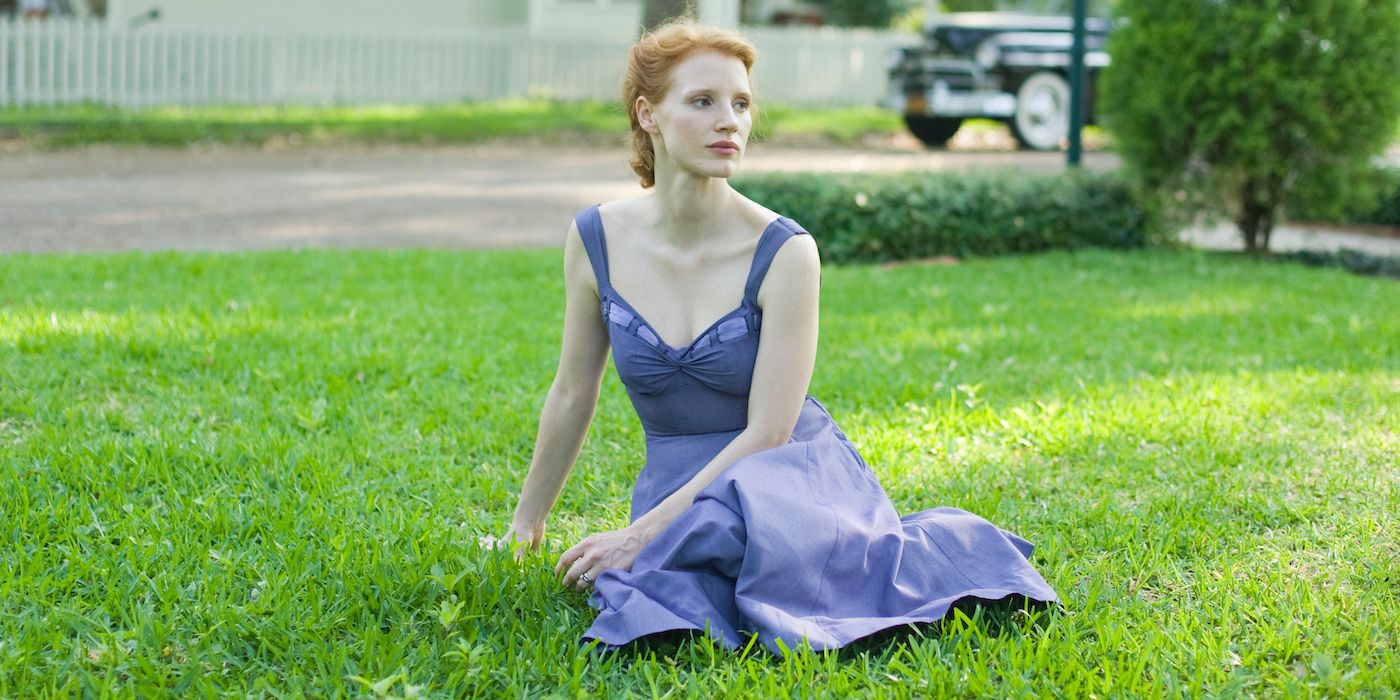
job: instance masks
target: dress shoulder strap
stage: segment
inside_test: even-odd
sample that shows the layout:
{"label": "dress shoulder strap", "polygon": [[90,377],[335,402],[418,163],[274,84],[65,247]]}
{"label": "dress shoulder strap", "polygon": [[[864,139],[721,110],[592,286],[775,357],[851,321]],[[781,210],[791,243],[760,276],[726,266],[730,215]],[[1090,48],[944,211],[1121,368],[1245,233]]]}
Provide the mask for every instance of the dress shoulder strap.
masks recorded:
{"label": "dress shoulder strap", "polygon": [[788,239],[795,235],[808,235],[808,232],[794,221],[786,217],[779,217],[764,232],[759,241],[744,291],[744,301],[751,305],[756,305],[758,292],[769,268],[777,252]]}
{"label": "dress shoulder strap", "polygon": [[575,214],[575,222],[594,272],[600,294],[606,289],[610,288],[610,282],[605,237],[599,212],[599,205],[594,205]]}

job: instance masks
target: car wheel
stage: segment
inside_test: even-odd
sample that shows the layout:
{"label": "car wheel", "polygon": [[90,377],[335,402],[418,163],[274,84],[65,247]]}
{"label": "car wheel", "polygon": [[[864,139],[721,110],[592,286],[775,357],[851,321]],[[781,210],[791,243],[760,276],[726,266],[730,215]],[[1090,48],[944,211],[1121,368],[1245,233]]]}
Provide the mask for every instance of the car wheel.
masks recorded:
{"label": "car wheel", "polygon": [[944,147],[946,143],[959,129],[963,120],[958,118],[934,117],[905,114],[904,118],[906,125],[912,134],[928,147]]}
{"label": "car wheel", "polygon": [[1063,76],[1053,72],[1041,71],[1031,75],[1023,82],[1017,92],[1016,108],[1011,123],[1012,132],[1024,148],[1042,151],[1057,150],[1068,136],[1070,104],[1070,86]]}

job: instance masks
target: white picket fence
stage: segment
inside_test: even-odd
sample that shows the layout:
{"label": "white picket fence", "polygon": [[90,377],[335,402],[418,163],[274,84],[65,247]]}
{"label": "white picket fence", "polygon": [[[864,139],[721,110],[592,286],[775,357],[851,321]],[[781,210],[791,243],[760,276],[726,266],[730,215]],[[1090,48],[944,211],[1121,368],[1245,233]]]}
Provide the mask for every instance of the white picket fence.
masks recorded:
{"label": "white picket fence", "polygon": [[[146,27],[130,31],[98,21],[61,19],[38,22],[0,19],[0,107],[92,103],[138,108],[171,105],[240,105],[410,103],[418,104],[531,97],[614,99],[618,94],[628,41],[603,38],[533,37],[523,28],[463,29],[404,32],[326,32],[322,33]],[[894,47],[915,43],[913,35],[861,30],[754,28],[743,30],[761,52],[753,80],[761,101],[802,105],[873,104],[885,89],[885,58]]]}

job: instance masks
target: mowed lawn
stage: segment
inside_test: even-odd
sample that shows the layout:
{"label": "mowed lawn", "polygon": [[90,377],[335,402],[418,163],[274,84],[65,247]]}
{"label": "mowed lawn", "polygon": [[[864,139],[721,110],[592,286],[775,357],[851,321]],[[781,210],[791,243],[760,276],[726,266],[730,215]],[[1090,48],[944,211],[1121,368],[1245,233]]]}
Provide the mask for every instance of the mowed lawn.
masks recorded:
{"label": "mowed lawn", "polygon": [[1400,293],[1396,281],[1226,256],[1164,251],[1062,253],[934,266],[824,268],[821,347],[812,388],[871,462],[901,513],[947,504],[976,512],[1036,543],[1034,561],[1065,602],[1057,612],[992,609],[837,654],[732,654],[700,639],[599,656],[576,644],[593,615],[582,594],[562,590],[550,575],[554,557],[588,532],[624,525],[632,480],[643,459],[641,429],[611,368],[585,449],[551,520],[546,553],[520,564],[478,548],[478,537],[503,532],[530,459],[539,412],[557,360],[562,302],[559,250],[494,252],[312,252],[0,257],[0,697],[60,694],[471,697],[1099,696],[1309,695],[1389,697],[1400,691]]}

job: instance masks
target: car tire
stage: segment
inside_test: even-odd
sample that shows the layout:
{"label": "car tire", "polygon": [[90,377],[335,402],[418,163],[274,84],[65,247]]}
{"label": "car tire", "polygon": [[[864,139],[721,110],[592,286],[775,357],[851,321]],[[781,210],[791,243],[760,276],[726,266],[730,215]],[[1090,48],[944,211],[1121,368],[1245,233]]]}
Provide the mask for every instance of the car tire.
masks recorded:
{"label": "car tire", "polygon": [[1069,84],[1063,76],[1051,71],[1040,71],[1029,76],[1018,88],[1015,113],[1010,121],[1012,132],[1023,148],[1041,151],[1058,150],[1068,136],[1071,98]]}
{"label": "car tire", "polygon": [[932,117],[921,115],[913,115],[905,114],[904,119],[905,123],[912,134],[928,147],[933,148],[945,147],[947,142],[959,129],[963,120],[960,118]]}

